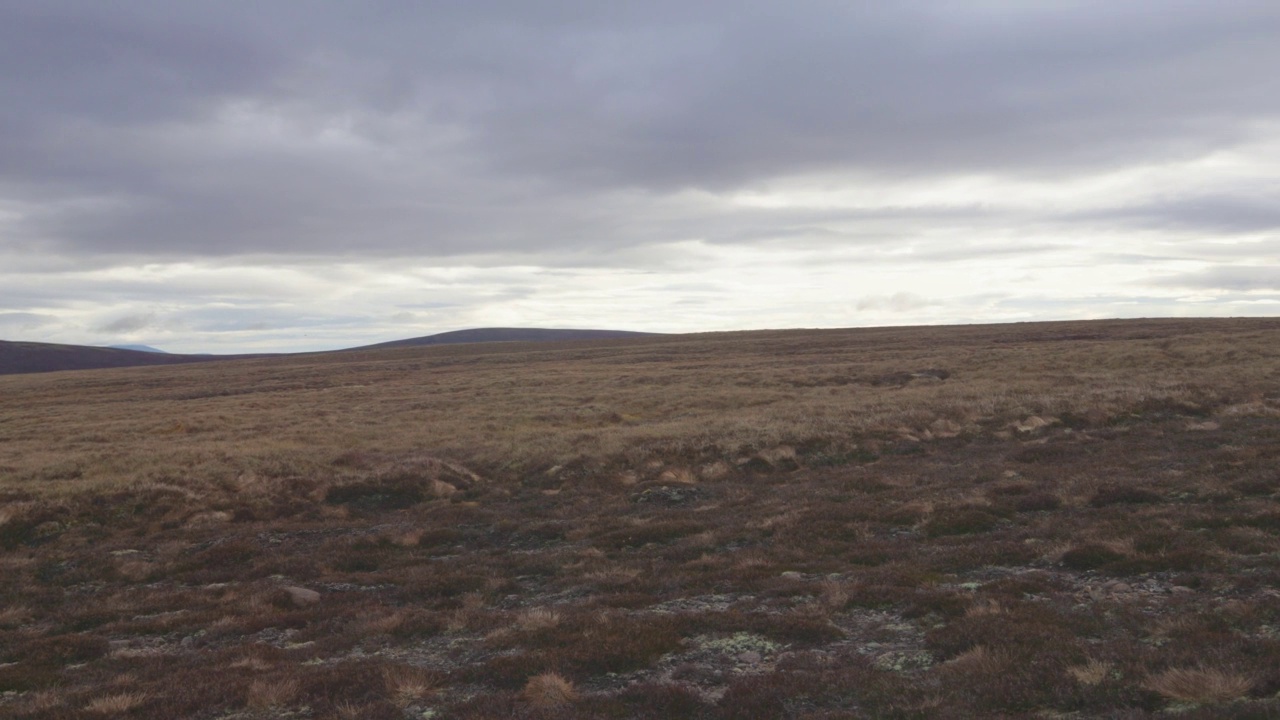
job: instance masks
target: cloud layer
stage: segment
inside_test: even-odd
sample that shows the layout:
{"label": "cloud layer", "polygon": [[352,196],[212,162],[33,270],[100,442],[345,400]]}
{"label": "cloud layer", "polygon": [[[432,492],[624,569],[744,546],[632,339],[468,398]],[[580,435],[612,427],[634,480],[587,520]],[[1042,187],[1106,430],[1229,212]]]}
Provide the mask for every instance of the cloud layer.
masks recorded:
{"label": "cloud layer", "polygon": [[1269,2],[1174,3],[1081,2],[1017,3],[654,2],[630,7],[562,2],[441,4],[389,0],[350,8],[330,3],[156,3],[126,0],[107,6],[55,1],[0,10],[0,334],[80,343],[142,341],[183,350],[312,349],[484,324],[542,324],[678,330],[1166,314],[1276,314],[1280,285],[1280,8]]}

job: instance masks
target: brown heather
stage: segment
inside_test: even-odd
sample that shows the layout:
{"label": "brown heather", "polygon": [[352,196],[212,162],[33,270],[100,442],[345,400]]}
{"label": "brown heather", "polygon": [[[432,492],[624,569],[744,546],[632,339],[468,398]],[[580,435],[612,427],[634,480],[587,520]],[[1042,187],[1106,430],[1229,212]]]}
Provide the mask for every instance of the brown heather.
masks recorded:
{"label": "brown heather", "polygon": [[777,718],[1162,717],[1175,709],[1183,718],[1280,717],[1280,320],[1107,321],[989,326],[735,333],[556,344],[480,344],[0,378],[0,716],[38,720],[103,717],[214,718]]}

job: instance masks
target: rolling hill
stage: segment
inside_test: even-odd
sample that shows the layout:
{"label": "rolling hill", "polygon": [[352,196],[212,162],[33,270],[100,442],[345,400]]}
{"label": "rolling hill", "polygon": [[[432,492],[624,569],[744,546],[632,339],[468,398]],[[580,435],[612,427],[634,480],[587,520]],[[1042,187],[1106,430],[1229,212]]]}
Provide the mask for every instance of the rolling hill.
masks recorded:
{"label": "rolling hill", "polygon": [[156,365],[169,365],[223,359],[216,356],[170,354],[128,349],[43,343],[0,341],[0,375],[111,368]]}
{"label": "rolling hill", "polygon": [[[145,346],[121,347],[101,347],[29,342],[0,341],[0,375],[174,364],[267,357],[272,354],[213,355],[203,354],[176,354],[140,349]],[[557,342],[561,341],[614,339],[650,336],[654,334],[624,331],[522,328],[478,328],[444,333],[353,348],[348,350],[368,350],[483,342]]]}
{"label": "rolling hill", "polygon": [[446,344],[490,342],[556,342],[561,341],[615,339],[652,336],[656,333],[608,330],[578,329],[504,328],[480,328],[462,330],[376,344],[352,349],[362,350],[423,346]]}

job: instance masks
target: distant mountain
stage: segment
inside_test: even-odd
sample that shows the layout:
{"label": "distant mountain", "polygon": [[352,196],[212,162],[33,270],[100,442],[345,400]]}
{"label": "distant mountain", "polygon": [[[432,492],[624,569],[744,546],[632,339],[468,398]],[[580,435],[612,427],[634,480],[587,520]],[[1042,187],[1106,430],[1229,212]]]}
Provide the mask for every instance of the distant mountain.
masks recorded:
{"label": "distant mountain", "polygon": [[169,365],[223,359],[227,357],[171,354],[155,351],[42,343],[0,341],[0,375],[88,369],[112,368],[151,365]]}
{"label": "distant mountain", "polygon": [[[172,354],[142,345],[99,347],[23,342],[0,341],[0,375],[60,371],[180,364],[221,360],[269,357],[265,354],[241,355],[204,355]],[[467,343],[500,342],[536,342],[612,339],[649,336],[653,333],[602,330],[485,328],[457,331],[360,347],[350,350],[369,350]]]}
{"label": "distant mountain", "polygon": [[646,337],[656,335],[654,333],[608,330],[574,329],[502,328],[482,328],[455,331],[353,348],[355,350],[363,350],[438,345],[447,344],[493,342],[546,342],[576,340],[592,340]]}

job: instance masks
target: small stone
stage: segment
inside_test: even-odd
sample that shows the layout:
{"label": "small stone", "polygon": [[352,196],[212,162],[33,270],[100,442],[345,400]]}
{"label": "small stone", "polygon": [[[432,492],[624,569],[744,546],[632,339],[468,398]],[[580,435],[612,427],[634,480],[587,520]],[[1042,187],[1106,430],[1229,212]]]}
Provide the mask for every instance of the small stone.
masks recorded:
{"label": "small stone", "polygon": [[286,586],[281,589],[287,593],[295,606],[300,607],[305,607],[317,604],[320,600],[320,594],[316,591],[305,588],[294,586]]}

